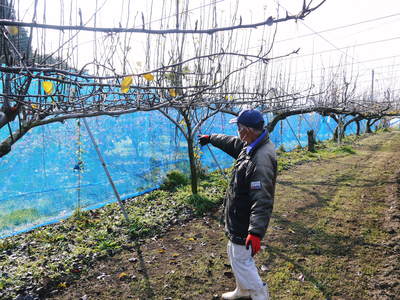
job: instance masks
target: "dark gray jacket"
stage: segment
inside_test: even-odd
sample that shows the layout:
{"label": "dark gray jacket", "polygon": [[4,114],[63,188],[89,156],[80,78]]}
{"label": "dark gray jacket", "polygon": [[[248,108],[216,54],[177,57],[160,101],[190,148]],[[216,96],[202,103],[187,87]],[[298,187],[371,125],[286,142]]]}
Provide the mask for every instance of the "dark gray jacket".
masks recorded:
{"label": "dark gray jacket", "polygon": [[219,134],[212,134],[210,137],[211,144],[219,148],[236,159],[232,174],[232,178],[228,187],[224,203],[225,229],[229,239],[234,243],[244,245],[246,238],[249,233],[256,235],[263,239],[267,228],[273,208],[276,178],[277,174],[277,163],[274,145],[270,142],[268,134],[248,153],[246,151],[248,145],[240,140],[238,137]]}

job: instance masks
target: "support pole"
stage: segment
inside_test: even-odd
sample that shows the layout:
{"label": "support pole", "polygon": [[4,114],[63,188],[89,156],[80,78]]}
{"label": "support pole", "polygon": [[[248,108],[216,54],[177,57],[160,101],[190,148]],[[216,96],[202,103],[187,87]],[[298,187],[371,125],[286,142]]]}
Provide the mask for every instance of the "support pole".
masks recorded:
{"label": "support pole", "polygon": [[372,70],[372,74],[371,85],[371,101],[375,100],[374,99],[374,76],[375,78],[374,74],[374,70]]}
{"label": "support pole", "polygon": [[83,118],[83,121],[92,142],[94,146],[100,161],[101,161],[104,170],[113,189],[114,193],[116,197],[121,210],[127,222],[129,222],[130,221],[128,215],[122,202],[120,198],[120,196],[116,188],[111,176],[109,172],[106,164],[101,154],[98,146],[91,131],[85,118]]}
{"label": "support pole", "polygon": [[[225,178],[225,179],[229,181],[227,176],[226,174],[223,170],[216,158],[214,154],[209,145],[208,143],[207,146],[207,147],[212,157],[218,168],[221,172]],[[200,130],[199,129],[199,134],[202,134]]]}
{"label": "support pole", "polygon": [[207,143],[207,147],[212,156],[213,159],[217,165],[219,169],[225,178],[227,181],[228,179],[228,177],[227,176],[220,165],[215,156],[213,152]]}
{"label": "support pole", "polygon": [[298,143],[301,148],[302,148],[302,145],[294,130],[288,120],[289,119],[285,119],[291,130]]}

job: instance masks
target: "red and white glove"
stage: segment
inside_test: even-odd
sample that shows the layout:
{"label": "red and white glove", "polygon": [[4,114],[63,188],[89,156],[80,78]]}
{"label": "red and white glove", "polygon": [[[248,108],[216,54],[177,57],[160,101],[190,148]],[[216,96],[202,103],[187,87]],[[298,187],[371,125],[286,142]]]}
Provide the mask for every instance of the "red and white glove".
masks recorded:
{"label": "red and white glove", "polygon": [[250,245],[252,249],[252,256],[254,256],[261,248],[261,241],[260,237],[257,236],[252,234],[248,234],[247,238],[246,239],[245,246],[246,244],[246,249],[250,249],[249,248]]}

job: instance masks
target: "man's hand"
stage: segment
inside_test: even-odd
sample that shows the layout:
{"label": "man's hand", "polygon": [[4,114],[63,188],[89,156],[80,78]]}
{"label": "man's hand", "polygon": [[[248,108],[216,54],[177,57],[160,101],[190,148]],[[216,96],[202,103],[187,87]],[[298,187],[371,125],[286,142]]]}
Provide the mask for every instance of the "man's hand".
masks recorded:
{"label": "man's hand", "polygon": [[251,245],[252,251],[252,256],[253,256],[260,250],[261,246],[261,239],[257,236],[252,234],[248,234],[248,235],[246,239],[245,246],[246,244],[246,249],[249,249],[250,244]]}
{"label": "man's hand", "polygon": [[208,145],[206,144],[210,143],[210,136],[208,135],[199,135],[198,138],[198,140],[201,146]]}

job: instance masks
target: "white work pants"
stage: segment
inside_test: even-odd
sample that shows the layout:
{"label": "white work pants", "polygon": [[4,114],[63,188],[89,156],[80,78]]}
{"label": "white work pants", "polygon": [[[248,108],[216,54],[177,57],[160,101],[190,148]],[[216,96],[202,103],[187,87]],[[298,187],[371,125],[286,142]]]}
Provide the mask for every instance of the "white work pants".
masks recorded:
{"label": "white work pants", "polygon": [[227,250],[229,259],[236,281],[238,287],[243,290],[251,290],[255,291],[263,288],[263,283],[258,273],[258,271],[253,258],[251,255],[251,247],[246,250],[246,246],[233,243],[230,240],[227,245]]}

